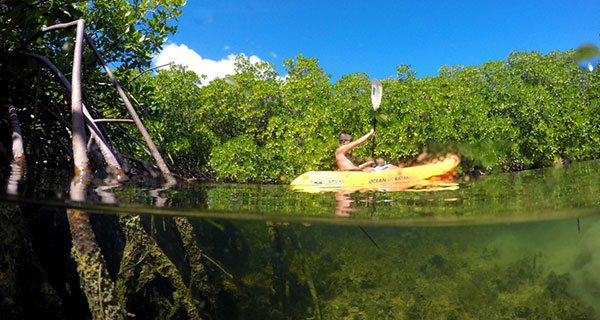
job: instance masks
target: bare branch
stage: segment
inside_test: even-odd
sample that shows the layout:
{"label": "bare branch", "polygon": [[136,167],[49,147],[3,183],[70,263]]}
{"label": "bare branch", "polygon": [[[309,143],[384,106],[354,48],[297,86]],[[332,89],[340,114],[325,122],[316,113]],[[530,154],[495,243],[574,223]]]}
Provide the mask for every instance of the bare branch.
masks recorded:
{"label": "bare branch", "polygon": [[79,27],[79,21],[81,20],[76,20],[67,23],[57,24],[50,26],[44,26],[39,30],[42,32],[46,32],[59,29],[64,29],[72,27]]}
{"label": "bare branch", "polygon": [[[94,120],[89,113],[86,107],[82,103],[83,113],[89,129],[92,134],[92,136],[96,141],[107,164],[110,168],[111,173],[117,177],[119,181],[128,180],[122,169],[113,152],[108,146],[106,141],[100,130],[96,125]],[[57,67],[45,57],[36,54],[28,53],[27,56],[34,58],[44,63],[59,79],[65,88],[70,92],[72,92],[72,88],[71,84]],[[57,120],[61,117],[56,116]],[[46,111],[51,112],[51,111],[46,109]]]}
{"label": "bare branch", "polygon": [[166,179],[174,179],[166,163],[159,152],[136,112],[117,80],[97,49],[92,39],[86,34],[84,35],[88,43],[94,52],[97,58],[105,70],[107,74],[112,81],[119,95],[123,101],[134,121],[140,131],[158,166]]}
{"label": "bare branch", "polygon": [[49,114],[62,124],[69,129],[71,128],[71,124],[61,116],[55,113],[43,105],[40,105],[40,106],[43,110]]}
{"label": "bare branch", "polygon": [[87,156],[86,137],[85,133],[81,87],[81,70],[83,43],[83,37],[85,24],[85,20],[77,20],[77,27],[72,72],[71,106],[72,116],[72,139],[74,159],[75,169],[75,176],[86,175],[91,174],[89,167],[89,160]]}
{"label": "bare branch", "polygon": [[55,131],[51,129],[53,128],[46,128],[50,133],[56,140],[60,145],[64,151],[68,154],[71,159],[73,158],[73,154],[71,149],[61,140],[57,133],[53,132]]}
{"label": "bare branch", "polygon": [[135,122],[131,119],[94,119],[96,120],[92,120],[96,123],[133,123]]}
{"label": "bare branch", "polygon": [[169,63],[153,67],[145,70],[140,73],[132,78],[127,84],[128,85],[144,74],[153,70],[167,66],[173,64],[173,62],[169,62]]}
{"label": "bare branch", "polygon": [[51,27],[44,26],[25,41],[11,52],[10,51],[9,56],[19,52],[25,48],[32,42],[46,32],[59,29],[63,29],[77,26],[78,20],[67,23],[59,24],[58,24],[50,26]]}
{"label": "bare branch", "polygon": [[136,104],[142,111],[155,130],[156,133],[161,141],[162,142],[164,142],[164,140],[160,132],[154,123],[153,119],[151,117],[145,109],[129,91],[130,90],[126,90],[129,95]]}
{"label": "bare branch", "polygon": [[119,130],[135,143],[140,147],[141,147],[144,152],[149,156],[151,157],[152,156],[151,152],[147,149],[144,143],[136,138],[128,132],[122,128],[120,127],[119,126]]}

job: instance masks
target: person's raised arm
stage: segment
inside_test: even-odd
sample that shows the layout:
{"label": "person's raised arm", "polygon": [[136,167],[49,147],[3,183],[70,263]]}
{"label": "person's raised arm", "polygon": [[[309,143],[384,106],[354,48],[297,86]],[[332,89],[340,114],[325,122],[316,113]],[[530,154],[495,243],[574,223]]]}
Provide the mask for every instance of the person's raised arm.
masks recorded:
{"label": "person's raised arm", "polygon": [[351,144],[354,143],[356,143],[355,147],[365,142],[372,136],[376,136],[376,131],[373,129],[371,129],[368,133],[352,142]]}
{"label": "person's raised arm", "polygon": [[359,145],[364,143],[365,142],[372,136],[376,136],[376,132],[372,129],[371,131],[357,139],[345,145],[338,148],[336,152],[346,153],[348,152]]}

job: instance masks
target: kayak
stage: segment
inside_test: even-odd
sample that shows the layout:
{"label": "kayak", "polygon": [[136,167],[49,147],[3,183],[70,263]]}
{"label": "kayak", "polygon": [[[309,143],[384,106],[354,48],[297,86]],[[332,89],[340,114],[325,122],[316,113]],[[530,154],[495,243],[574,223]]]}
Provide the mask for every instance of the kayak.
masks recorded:
{"label": "kayak", "polygon": [[454,179],[457,167],[460,162],[459,157],[453,154],[449,154],[444,157],[435,160],[425,164],[418,165],[371,172],[359,171],[312,171],[304,173],[291,182],[290,187],[294,190],[309,192],[321,192],[342,190],[347,191],[357,191],[380,190],[389,191],[408,190],[441,189],[445,190],[458,188],[458,184]]}

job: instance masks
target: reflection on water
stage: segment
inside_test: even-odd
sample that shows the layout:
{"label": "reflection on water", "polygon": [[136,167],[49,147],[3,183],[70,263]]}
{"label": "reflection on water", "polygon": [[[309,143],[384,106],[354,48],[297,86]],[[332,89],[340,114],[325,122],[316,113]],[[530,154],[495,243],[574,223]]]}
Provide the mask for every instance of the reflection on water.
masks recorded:
{"label": "reflection on water", "polygon": [[[132,185],[94,185],[78,190],[86,194],[68,201],[71,188],[57,183],[56,174],[48,181],[34,173],[17,183],[17,196],[8,192],[0,200],[0,249],[3,253],[0,283],[0,311],[10,319],[51,314],[63,319],[91,318],[72,253],[72,240],[67,213],[85,209],[89,214],[89,222],[105,262],[106,271],[97,270],[89,275],[113,281],[116,302],[135,318],[288,319],[417,319],[447,318],[500,319],[600,319],[600,274],[600,161],[574,164],[568,167],[489,176],[460,183],[460,189],[431,192],[335,192],[311,194],[295,192],[283,185],[173,184],[144,187]],[[105,308],[100,298],[98,308]]]}
{"label": "reflection on water", "polygon": [[495,222],[528,221],[594,215],[600,206],[600,161],[578,163],[564,167],[485,176],[465,182],[461,180],[458,190],[412,190],[408,192],[349,192],[304,193],[291,190],[287,186],[273,185],[217,184],[186,183],[150,186],[141,186],[132,184],[116,185],[93,184],[88,190],[84,201],[68,202],[68,183],[64,183],[54,173],[49,177],[35,172],[25,180],[29,182],[18,196],[0,195],[3,200],[19,203],[37,203],[49,206],[72,207],[106,213],[121,213],[125,212],[219,218],[338,223],[357,223],[390,225],[491,223]]}
{"label": "reflection on water", "polygon": [[352,211],[359,210],[356,208],[352,208],[352,203],[353,205],[354,200],[350,197],[351,191],[337,191],[334,192],[336,203],[336,208],[335,212],[336,216],[342,216],[347,217],[351,215]]}
{"label": "reflection on water", "polygon": [[19,189],[19,184],[24,174],[25,170],[23,166],[18,161],[13,161],[10,166],[11,169],[9,178],[7,179],[6,188],[6,193],[9,195],[19,195],[18,187]]}

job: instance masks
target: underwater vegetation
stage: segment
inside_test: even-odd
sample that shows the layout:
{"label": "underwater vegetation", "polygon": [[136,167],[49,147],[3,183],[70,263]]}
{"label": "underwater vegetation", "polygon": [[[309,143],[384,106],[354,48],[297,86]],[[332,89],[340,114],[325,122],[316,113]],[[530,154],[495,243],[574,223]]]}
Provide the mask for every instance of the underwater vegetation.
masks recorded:
{"label": "underwater vegetation", "polygon": [[[255,221],[245,221],[142,215],[90,215],[109,275],[101,275],[113,281],[115,295],[130,319],[599,319],[597,302],[600,297],[600,278],[596,272],[600,264],[600,219],[594,216],[581,218],[579,227],[574,219],[522,223],[440,227],[366,226]],[[0,258],[0,310],[7,320],[50,314],[59,319],[93,318],[86,301],[74,261],[66,217],[58,211],[27,206],[17,208],[6,205],[0,208],[0,248],[4,254]]]}
{"label": "underwater vegetation", "polygon": [[[318,226],[292,228],[291,226],[279,228],[280,238],[290,234],[302,242],[303,249],[289,248],[293,253],[285,250],[285,267],[289,275],[285,295],[293,290],[304,290],[306,303],[307,287],[306,269],[310,270],[312,286],[316,288],[316,296],[309,302],[313,307],[304,309],[304,314],[287,315],[293,319],[555,319],[598,319],[593,300],[598,298],[598,291],[589,290],[584,294],[579,279],[580,262],[591,268],[588,262],[582,262],[579,249],[575,246],[576,254],[563,255],[567,250],[556,246],[556,242],[548,241],[542,245],[532,240],[542,241],[557,228],[553,225],[543,227],[526,224],[522,226],[493,226],[434,228],[369,228],[369,232],[377,241],[381,249],[376,248],[357,228],[349,227],[340,228],[324,227],[317,232]],[[585,282],[598,286],[600,279],[596,276],[586,278]],[[534,239],[526,239],[531,232],[542,232]],[[290,303],[299,302],[288,297]],[[593,243],[583,238],[582,243]]]}

